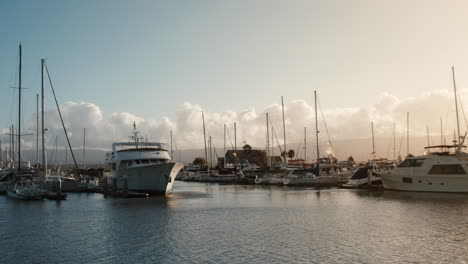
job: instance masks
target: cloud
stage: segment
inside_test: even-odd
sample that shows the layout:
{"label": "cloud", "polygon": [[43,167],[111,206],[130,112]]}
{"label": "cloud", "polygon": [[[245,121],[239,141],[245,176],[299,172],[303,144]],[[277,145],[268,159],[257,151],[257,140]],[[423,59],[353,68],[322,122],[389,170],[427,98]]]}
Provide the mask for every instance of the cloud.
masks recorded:
{"label": "cloud", "polygon": [[[147,120],[128,112],[104,113],[100,107],[92,103],[65,102],[61,107],[63,119],[73,146],[79,148],[83,145],[83,128],[86,128],[86,148],[103,149],[110,149],[112,143],[118,141],[128,141],[135,122],[142,136],[151,141],[169,142],[169,131],[173,130],[175,143],[179,149],[204,148],[203,137],[202,110],[204,113],[207,135],[212,137],[214,145],[218,148],[223,148],[224,124],[226,124],[231,140],[227,139],[227,148],[234,142],[234,122],[237,126],[237,146],[240,147],[245,142],[256,147],[264,148],[266,144],[266,113],[269,113],[276,137],[274,144],[283,143],[282,114],[281,105],[277,104],[268,105],[261,111],[252,108],[239,111],[207,112],[199,105],[187,102],[177,107],[174,121],[164,116],[156,120]],[[323,150],[327,149],[328,137],[332,142],[337,141],[371,138],[370,124],[373,122],[376,137],[390,139],[393,135],[393,125],[396,125],[397,139],[406,134],[406,113],[410,112],[410,130],[412,136],[425,136],[428,125],[434,138],[440,138],[440,117],[444,123],[443,131],[444,135],[452,135],[455,127],[453,99],[453,94],[445,90],[423,94],[418,97],[399,98],[388,93],[383,94],[373,102],[361,107],[330,109],[325,101],[320,103],[324,113],[319,113],[319,134]],[[308,128],[308,142],[314,145],[315,115],[313,103],[302,100],[291,100],[285,103],[286,131],[288,143],[303,142],[304,126]],[[56,135],[60,146],[65,146],[65,138],[58,114],[55,109],[46,110],[46,143],[49,148],[54,145]],[[27,123],[27,130],[33,134],[36,130],[35,113]],[[23,137],[25,149],[35,146],[35,137]],[[462,102],[468,100],[468,90],[460,90]],[[8,138],[5,134],[9,128],[3,128],[1,137],[3,142],[8,142]],[[466,127],[462,114],[462,132]]]}

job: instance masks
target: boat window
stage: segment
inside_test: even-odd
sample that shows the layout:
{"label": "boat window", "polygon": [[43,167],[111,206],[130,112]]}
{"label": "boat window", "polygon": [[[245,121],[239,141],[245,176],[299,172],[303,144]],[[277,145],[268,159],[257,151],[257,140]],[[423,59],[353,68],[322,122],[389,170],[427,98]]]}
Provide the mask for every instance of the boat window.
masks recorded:
{"label": "boat window", "polygon": [[141,163],[144,164],[149,164],[149,160],[141,160]]}
{"label": "boat window", "polygon": [[136,164],[140,164],[140,160],[135,160]]}
{"label": "boat window", "polygon": [[412,183],[412,178],[404,177],[403,176],[402,181],[405,183]]}
{"label": "boat window", "polygon": [[424,162],[424,159],[408,159],[404,161],[397,167],[421,167]]}
{"label": "boat window", "polygon": [[428,174],[466,174],[465,170],[464,170],[460,164],[452,164],[448,165],[434,165],[430,170]]}

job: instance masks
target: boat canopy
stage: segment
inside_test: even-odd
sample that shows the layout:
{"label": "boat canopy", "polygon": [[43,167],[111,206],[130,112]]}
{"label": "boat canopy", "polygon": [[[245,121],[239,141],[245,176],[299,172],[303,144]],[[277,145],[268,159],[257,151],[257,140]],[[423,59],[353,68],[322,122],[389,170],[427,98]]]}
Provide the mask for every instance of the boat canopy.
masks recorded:
{"label": "boat canopy", "polygon": [[156,142],[118,142],[112,144],[112,151],[114,152],[119,151],[123,151],[131,149],[146,150],[167,150],[167,144]]}

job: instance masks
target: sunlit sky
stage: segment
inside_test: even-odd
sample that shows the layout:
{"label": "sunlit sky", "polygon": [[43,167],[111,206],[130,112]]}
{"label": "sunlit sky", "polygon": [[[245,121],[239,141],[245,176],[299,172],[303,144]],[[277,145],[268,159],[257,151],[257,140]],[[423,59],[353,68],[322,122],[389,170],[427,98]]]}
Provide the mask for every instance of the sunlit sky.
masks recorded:
{"label": "sunlit sky", "polygon": [[[107,115],[116,112],[129,112],[147,119],[156,119],[164,116],[173,117],[177,106],[185,102],[197,104],[210,111],[239,110],[250,108],[259,109],[280,101],[281,94],[286,100],[303,99],[313,103],[313,90],[318,90],[325,108],[368,106],[384,92],[403,98],[441,89],[452,89],[450,66],[456,65],[459,87],[466,87],[468,68],[468,4],[464,1],[360,1],[354,0],[332,1],[296,1],[252,0],[221,1],[215,0],[185,1],[125,1],[111,0],[89,1],[0,1],[0,87],[3,91],[0,97],[0,118],[2,127],[7,127],[13,120],[11,102],[14,97],[11,87],[16,84],[18,45],[22,41],[24,57],[23,86],[31,89],[25,91],[25,113],[33,113],[40,82],[40,58],[46,58],[60,101],[90,102],[97,104]],[[53,108],[50,97],[47,104]]]}

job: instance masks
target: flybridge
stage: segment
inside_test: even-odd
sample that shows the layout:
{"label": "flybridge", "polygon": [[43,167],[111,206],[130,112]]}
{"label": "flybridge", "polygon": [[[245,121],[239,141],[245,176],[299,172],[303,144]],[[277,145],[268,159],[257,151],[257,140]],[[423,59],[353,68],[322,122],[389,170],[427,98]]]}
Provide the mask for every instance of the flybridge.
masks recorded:
{"label": "flybridge", "polygon": [[118,151],[133,150],[167,150],[168,146],[168,145],[164,143],[154,142],[118,142],[112,144],[112,151],[114,152]]}

